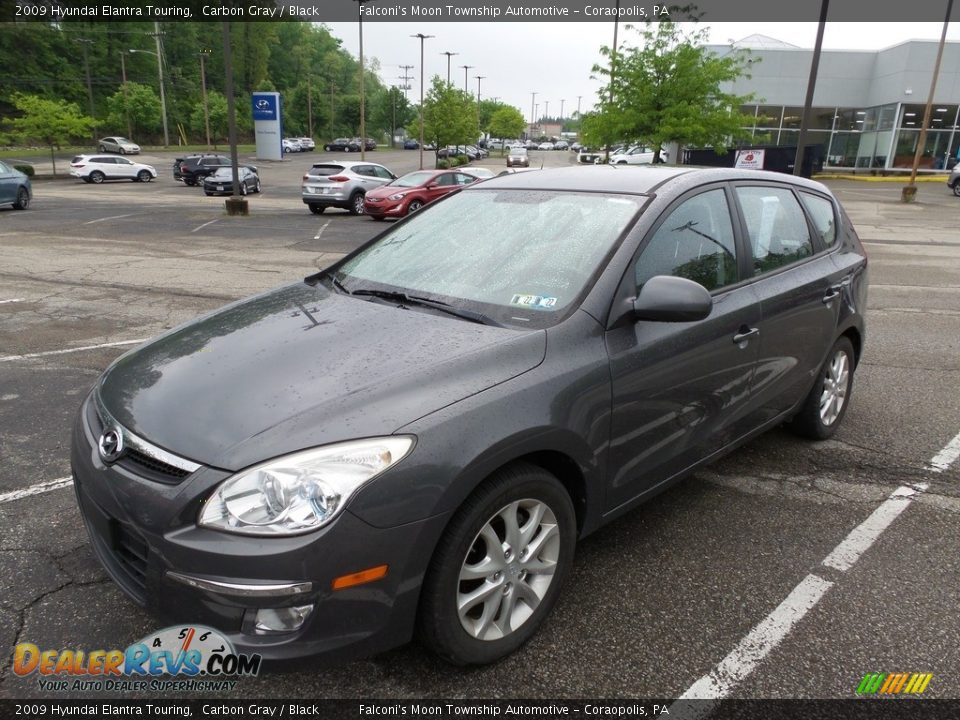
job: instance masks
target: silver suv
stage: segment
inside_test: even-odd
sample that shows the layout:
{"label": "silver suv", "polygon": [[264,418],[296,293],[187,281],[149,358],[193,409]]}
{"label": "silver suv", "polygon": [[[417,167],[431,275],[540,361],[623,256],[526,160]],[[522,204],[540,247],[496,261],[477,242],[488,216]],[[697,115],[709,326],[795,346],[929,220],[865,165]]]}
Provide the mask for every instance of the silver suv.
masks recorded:
{"label": "silver suv", "polygon": [[960,197],[960,161],[953,168],[948,180],[948,185],[956,196]]}
{"label": "silver suv", "polygon": [[338,162],[315,163],[302,178],[302,200],[314,214],[322,214],[327,207],[337,207],[346,209],[353,215],[364,214],[364,197],[367,191],[374,189],[394,180],[397,176],[384,166],[367,162]]}

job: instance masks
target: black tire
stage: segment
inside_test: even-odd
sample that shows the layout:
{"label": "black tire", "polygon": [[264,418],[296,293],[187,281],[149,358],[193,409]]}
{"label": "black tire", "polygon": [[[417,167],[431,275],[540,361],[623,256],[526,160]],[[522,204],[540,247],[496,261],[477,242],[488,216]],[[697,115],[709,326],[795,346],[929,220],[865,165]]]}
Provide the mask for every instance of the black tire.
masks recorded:
{"label": "black tire", "polygon": [[326,145],[325,144],[324,149],[326,152],[330,152],[331,151],[331,147],[330,145]]}
{"label": "black tire", "polygon": [[323,214],[327,206],[315,204],[309,204],[308,206],[312,214],[318,215]]}
{"label": "black tire", "polygon": [[364,204],[364,194],[360,192],[355,192],[350,198],[349,211],[351,215],[361,215],[365,213]]}
{"label": "black tire", "polygon": [[409,215],[417,211],[423,207],[424,203],[417,199],[412,200],[408,206],[406,214]]}
{"label": "black tire", "polygon": [[953,191],[954,195],[960,197],[960,180],[953,185]]}
{"label": "black tire", "polygon": [[81,179],[87,184],[91,183],[91,180],[89,178],[90,177],[85,177]]}
{"label": "black tire", "polygon": [[385,220],[385,216],[381,215],[369,215],[370,218],[375,221],[383,221]]}
{"label": "black tire", "polygon": [[248,190],[246,182],[241,180],[239,184],[240,186],[240,192],[241,196],[245,196],[248,194]]}
{"label": "black tire", "polygon": [[[555,604],[572,563],[576,541],[576,522],[574,508],[567,491],[553,475],[534,465],[519,463],[498,471],[477,489],[455,513],[437,546],[426,573],[419,606],[418,629],[421,640],[442,659],[457,665],[485,664],[497,661],[517,649],[535,633]],[[457,594],[471,592],[475,583],[497,582],[501,585],[488,596],[496,605],[498,596],[509,597],[511,591],[523,597],[517,590],[522,584],[528,588],[526,567],[519,550],[514,554],[501,519],[515,502],[544,506],[554,515],[557,537],[539,546],[533,559],[539,567],[552,565],[553,573],[530,573],[543,593],[532,613],[519,619],[519,627],[503,629],[503,605],[497,608],[486,624],[497,638],[480,639],[466,629],[465,623],[483,622],[470,617],[474,610],[468,611],[466,620],[461,621],[457,608]],[[498,547],[508,564],[504,570],[486,579],[460,580],[463,567],[485,542],[480,533],[488,525],[496,531],[504,546]],[[514,516],[521,527],[531,516],[521,505],[514,509]],[[544,533],[553,533],[541,526],[535,527],[526,547],[530,547]],[[529,612],[529,601],[514,600],[514,607]],[[548,551],[554,558],[543,558]]]}
{"label": "black tire", "polygon": [[101,144],[100,146],[99,144],[99,152],[102,153],[106,153],[107,151],[105,145]]}
{"label": "black tire", "polygon": [[89,181],[96,184],[101,184],[106,178],[103,172],[99,171],[94,171],[89,174]]}
{"label": "black tire", "polygon": [[24,210],[28,209],[30,202],[30,195],[28,191],[25,187],[19,187],[16,200],[13,204],[13,208],[17,210]]}
{"label": "black tire", "polygon": [[137,175],[137,181],[144,183],[150,182],[152,179],[151,173],[147,170],[140,170]]}
{"label": "black tire", "polygon": [[205,195],[208,196],[213,196],[214,194],[213,192],[209,191],[205,191]]}
{"label": "black tire", "polygon": [[258,194],[262,192],[262,188],[261,183],[259,179],[258,178],[255,184],[254,192]]}
{"label": "black tire", "polygon": [[[790,423],[789,428],[802,437],[817,440],[824,440],[832,437],[841,423],[849,406],[855,366],[855,356],[852,343],[846,336],[842,336],[835,343],[831,349],[814,385],[800,410]],[[837,360],[841,352],[845,357],[846,376],[842,386],[842,402],[835,416],[831,412],[827,412],[825,417],[822,406],[830,391],[830,383],[834,375]]]}
{"label": "black tire", "polygon": [[190,186],[195,186],[199,183],[194,179],[190,179],[184,178],[184,181],[185,185]]}

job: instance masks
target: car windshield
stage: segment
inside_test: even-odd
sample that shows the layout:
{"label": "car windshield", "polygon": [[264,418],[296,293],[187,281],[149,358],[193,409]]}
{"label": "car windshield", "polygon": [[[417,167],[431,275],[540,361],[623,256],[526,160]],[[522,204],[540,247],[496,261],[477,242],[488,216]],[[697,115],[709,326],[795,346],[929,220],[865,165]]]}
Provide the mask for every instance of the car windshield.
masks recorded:
{"label": "car windshield", "polygon": [[128,139],[123,137],[119,137],[115,139],[117,143],[133,143]]}
{"label": "car windshield", "polygon": [[[222,167],[215,170],[210,176],[212,179],[221,180],[232,180],[232,167]],[[242,170],[239,174],[242,175]]]}
{"label": "car windshield", "polygon": [[553,325],[573,310],[642,207],[643,197],[570,192],[493,189],[461,192],[402,223],[340,266],[335,277],[351,292],[361,289],[399,291],[409,295],[436,299],[483,314],[501,324],[541,328]]}
{"label": "car windshield", "polygon": [[513,155],[526,155],[528,151],[524,148],[520,147],[515,147],[517,148],[512,148],[510,154]]}
{"label": "car windshield", "polygon": [[425,183],[433,177],[434,172],[426,171],[416,171],[403,176],[387,184],[392,186],[405,187],[417,187]]}

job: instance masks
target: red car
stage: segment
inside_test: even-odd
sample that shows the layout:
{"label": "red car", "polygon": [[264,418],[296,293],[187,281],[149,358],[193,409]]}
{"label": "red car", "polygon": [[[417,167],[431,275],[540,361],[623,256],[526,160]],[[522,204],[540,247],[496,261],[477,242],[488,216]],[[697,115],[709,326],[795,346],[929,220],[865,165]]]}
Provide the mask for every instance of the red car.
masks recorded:
{"label": "red car", "polygon": [[376,220],[382,220],[387,217],[399,218],[416,211],[426,204],[477,181],[476,177],[454,170],[421,170],[409,173],[385,185],[367,192],[365,196],[364,207],[365,213]]}

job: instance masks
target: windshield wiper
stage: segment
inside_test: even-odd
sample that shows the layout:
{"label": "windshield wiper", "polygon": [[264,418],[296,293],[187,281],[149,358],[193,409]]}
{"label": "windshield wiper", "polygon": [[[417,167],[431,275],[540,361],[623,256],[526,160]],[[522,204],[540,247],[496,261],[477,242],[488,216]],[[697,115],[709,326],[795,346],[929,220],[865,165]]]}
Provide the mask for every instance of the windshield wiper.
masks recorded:
{"label": "windshield wiper", "polygon": [[369,296],[398,302],[402,306],[418,306],[427,307],[470,321],[500,327],[501,325],[482,313],[461,308],[456,308],[443,301],[417,296],[409,295],[403,292],[368,289],[362,289],[351,292],[355,296]]}

